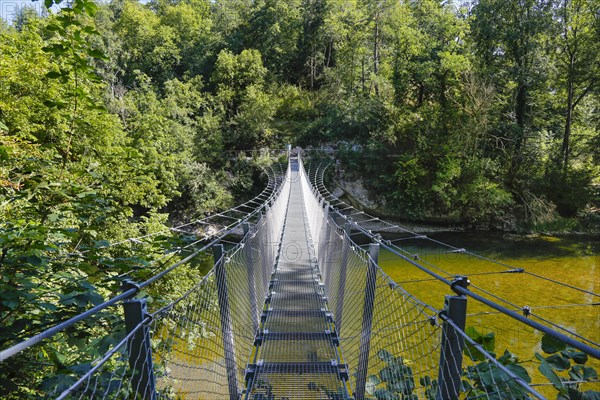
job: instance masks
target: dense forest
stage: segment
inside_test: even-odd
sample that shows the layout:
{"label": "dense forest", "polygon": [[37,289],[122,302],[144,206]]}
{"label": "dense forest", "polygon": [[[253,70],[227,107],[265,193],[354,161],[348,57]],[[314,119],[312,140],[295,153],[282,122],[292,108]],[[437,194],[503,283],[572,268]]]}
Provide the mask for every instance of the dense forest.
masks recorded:
{"label": "dense forest", "polygon": [[[98,302],[116,288],[116,276],[163,254],[160,243],[129,244],[112,251],[105,244],[163,230],[175,221],[185,221],[227,208],[260,189],[260,165],[235,156],[237,150],[293,146],[334,148],[345,179],[362,181],[381,211],[402,218],[429,220],[436,218],[472,226],[493,226],[501,221],[517,222],[528,229],[597,229],[600,177],[600,15],[597,0],[484,0],[468,2],[421,0],[154,0],[143,4],[136,1],[46,0],[43,16],[25,7],[10,21],[0,20],[0,299],[0,344],[3,348]],[[71,346],[80,346],[76,335],[22,356],[19,369],[3,372],[0,382],[3,392],[17,391],[13,377],[36,376],[40,360],[61,370]],[[38,396],[41,388],[19,389],[19,396]],[[45,391],[58,383],[45,381]],[[110,330],[110,325],[86,328]]]}

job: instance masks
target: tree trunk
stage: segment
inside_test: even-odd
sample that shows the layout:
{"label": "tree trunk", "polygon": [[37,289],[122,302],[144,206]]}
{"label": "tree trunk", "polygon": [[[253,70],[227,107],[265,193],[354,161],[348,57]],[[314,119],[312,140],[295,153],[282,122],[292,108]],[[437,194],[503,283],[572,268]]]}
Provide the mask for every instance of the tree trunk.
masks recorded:
{"label": "tree trunk", "polygon": [[440,87],[440,104],[442,112],[442,127],[444,135],[448,136],[449,130],[449,118],[450,114],[447,97],[446,96],[447,85],[446,80],[446,73],[444,73],[439,77]]}
{"label": "tree trunk", "polygon": [[527,85],[524,83],[519,83],[517,91],[515,109],[515,116],[518,127],[518,131],[514,139],[514,149],[508,176],[508,182],[511,186],[520,169],[522,162],[522,149],[525,138],[527,95]]}
{"label": "tree trunk", "polygon": [[565,176],[568,169],[569,156],[570,150],[570,138],[572,121],[573,105],[573,94],[574,88],[573,75],[574,57],[571,55],[568,74],[567,89],[567,105],[565,127],[561,150],[560,164],[562,162],[562,171]]}
{"label": "tree trunk", "polygon": [[[373,71],[376,79],[378,75],[379,55],[379,15],[378,12],[375,16],[374,38],[373,55]],[[377,79],[374,83],[374,88],[376,96],[379,96],[379,91]]]}
{"label": "tree trunk", "polygon": [[361,75],[361,79],[362,91],[363,95],[364,95],[366,91],[365,82],[365,59],[363,56],[361,63],[362,72]]}

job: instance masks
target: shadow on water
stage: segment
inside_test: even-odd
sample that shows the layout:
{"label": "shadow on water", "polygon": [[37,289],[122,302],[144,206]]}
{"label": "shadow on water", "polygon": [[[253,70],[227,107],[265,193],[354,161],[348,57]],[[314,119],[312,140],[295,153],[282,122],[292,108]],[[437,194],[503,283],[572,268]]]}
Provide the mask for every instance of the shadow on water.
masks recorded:
{"label": "shadow on water", "polygon": [[[521,235],[496,232],[438,232],[428,234],[427,238],[444,243],[457,248],[462,248],[485,257],[498,260],[513,259],[549,258],[585,256],[600,256],[600,238],[589,236],[573,236],[561,237],[538,235]],[[390,233],[383,235],[383,239],[390,240],[395,244],[407,250],[414,250],[422,253],[445,252],[449,249],[442,245],[425,239],[411,239],[412,235]],[[353,232],[353,238],[358,244],[365,245],[369,243],[369,239]]]}

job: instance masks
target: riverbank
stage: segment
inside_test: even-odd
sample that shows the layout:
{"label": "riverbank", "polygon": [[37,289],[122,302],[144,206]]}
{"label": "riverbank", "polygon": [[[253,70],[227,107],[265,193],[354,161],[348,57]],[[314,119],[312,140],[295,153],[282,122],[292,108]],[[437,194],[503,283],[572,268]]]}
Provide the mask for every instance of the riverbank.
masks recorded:
{"label": "riverbank", "polygon": [[424,216],[418,219],[408,219],[389,210],[384,200],[373,198],[361,179],[344,180],[340,179],[333,179],[329,189],[333,195],[351,205],[356,209],[402,227],[400,228],[392,228],[383,224],[371,223],[369,229],[376,231],[385,227],[386,232],[401,233],[407,229],[413,232],[421,234],[436,232],[469,232],[476,231],[509,233],[534,237],[543,236],[570,237],[600,237],[600,209],[591,209],[581,216],[569,218],[557,216],[554,220],[536,224],[516,218],[517,212],[507,212],[504,217],[474,224],[467,223],[453,216]]}

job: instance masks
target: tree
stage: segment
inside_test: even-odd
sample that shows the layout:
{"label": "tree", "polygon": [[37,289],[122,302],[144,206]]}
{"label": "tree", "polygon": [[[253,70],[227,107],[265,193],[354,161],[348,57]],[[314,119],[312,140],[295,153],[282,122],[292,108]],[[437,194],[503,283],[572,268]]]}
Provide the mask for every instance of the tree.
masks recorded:
{"label": "tree", "polygon": [[163,83],[175,76],[174,71],[181,61],[181,49],[177,47],[177,33],[173,27],[162,24],[159,16],[146,6],[136,1],[126,0],[115,24],[114,29],[122,42],[119,63],[124,70],[123,83],[128,86],[136,83],[136,69],[149,76],[156,83]]}
{"label": "tree", "polygon": [[539,67],[548,67],[544,62],[537,62],[544,46],[544,34],[548,33],[551,22],[552,1],[522,0],[481,0],[473,9],[472,29],[476,43],[476,50],[481,61],[482,67],[506,88],[514,88],[508,104],[513,125],[508,133],[511,145],[511,159],[507,180],[512,186],[523,164],[526,141],[531,129],[532,117],[531,105],[532,93],[544,75],[537,72]]}
{"label": "tree", "polygon": [[557,80],[565,87],[566,95],[564,130],[560,152],[559,163],[564,175],[568,169],[571,150],[571,135],[575,108],[583,99],[597,88],[600,83],[600,48],[597,43],[600,32],[594,13],[596,2],[587,0],[562,0],[555,10],[556,18],[560,27],[560,33],[557,37],[558,55],[558,67],[561,72],[561,77]]}
{"label": "tree", "polygon": [[246,37],[246,47],[258,49],[264,59],[265,67],[281,79],[294,77],[297,47],[299,38],[302,33],[302,23],[300,13],[300,0],[263,0],[255,3],[253,12],[248,22]]}

